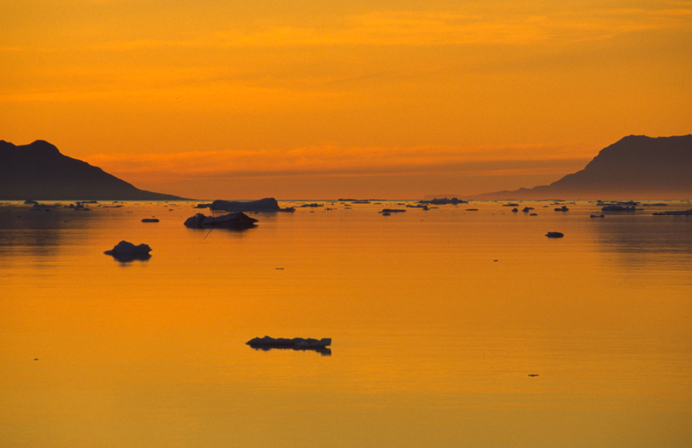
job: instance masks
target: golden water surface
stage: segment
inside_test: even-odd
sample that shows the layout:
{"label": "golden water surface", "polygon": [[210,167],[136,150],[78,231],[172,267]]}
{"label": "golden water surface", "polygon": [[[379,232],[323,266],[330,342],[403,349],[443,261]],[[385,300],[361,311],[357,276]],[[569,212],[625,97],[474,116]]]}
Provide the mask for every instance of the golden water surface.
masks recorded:
{"label": "golden water surface", "polygon": [[[298,207],[294,213],[254,214],[258,227],[244,231],[185,229],[184,219],[200,211],[182,203],[93,204],[89,213],[60,208],[38,213],[17,202],[0,206],[0,446],[7,447],[565,447],[692,447],[692,217],[651,215],[658,207],[590,219],[600,208],[593,203],[568,204],[569,212],[555,212],[551,202],[532,202],[534,217],[494,202],[442,206],[426,211],[395,202],[363,204],[325,203],[320,207]],[[251,349],[245,341],[262,336],[332,338],[331,356],[313,351]],[[121,240],[151,245],[151,259],[122,263],[103,253]],[[399,208],[407,211],[382,217],[382,208]],[[545,238],[547,231],[564,232],[562,239]],[[671,204],[663,209],[690,209],[690,204]],[[141,218],[157,216],[159,223],[141,223]]]}

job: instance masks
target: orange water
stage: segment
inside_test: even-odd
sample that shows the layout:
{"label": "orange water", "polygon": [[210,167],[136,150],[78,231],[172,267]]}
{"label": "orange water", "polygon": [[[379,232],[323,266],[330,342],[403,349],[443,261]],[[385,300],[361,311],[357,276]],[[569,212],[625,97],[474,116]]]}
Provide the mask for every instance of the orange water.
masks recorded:
{"label": "orange water", "polygon": [[[396,203],[358,204],[325,203],[321,208],[298,208],[295,213],[257,214],[258,227],[243,232],[185,229],[182,221],[199,211],[187,203],[98,205],[90,213],[60,209],[37,213],[18,203],[0,206],[0,398],[0,445],[4,447],[572,447],[686,447],[692,445],[692,232],[692,218],[651,216],[654,209],[593,219],[588,216],[600,209],[593,203],[568,204],[569,213],[554,212],[552,203],[532,202],[538,216],[512,212],[498,202],[476,203],[381,216],[381,208],[406,208]],[[264,336],[333,338],[332,355],[290,350],[257,351],[244,344],[249,338]],[[153,247],[151,260],[120,263],[102,253],[123,239]],[[563,239],[545,238],[546,231],[563,231]],[[143,224],[140,219],[156,215],[160,223]],[[664,209],[691,209],[691,204],[672,204]]]}

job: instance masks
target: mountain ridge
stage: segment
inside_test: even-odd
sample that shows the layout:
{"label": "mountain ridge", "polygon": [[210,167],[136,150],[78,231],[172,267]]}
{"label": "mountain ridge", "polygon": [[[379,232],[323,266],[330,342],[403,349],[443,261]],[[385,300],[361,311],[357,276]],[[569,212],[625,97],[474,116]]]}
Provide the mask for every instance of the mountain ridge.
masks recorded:
{"label": "mountain ridge", "polygon": [[557,181],[547,185],[509,191],[507,190],[471,196],[472,199],[500,200],[505,199],[599,199],[603,198],[672,199],[684,199],[692,197],[692,134],[687,135],[666,137],[650,137],[642,135],[629,135],[604,148],[582,170],[566,175]]}
{"label": "mountain ridge", "polygon": [[177,196],[138,189],[133,185],[81,160],[63,155],[55,145],[43,140],[37,140],[27,145],[17,145],[0,139],[0,200],[22,200],[29,199],[52,200],[180,200],[185,199]]}

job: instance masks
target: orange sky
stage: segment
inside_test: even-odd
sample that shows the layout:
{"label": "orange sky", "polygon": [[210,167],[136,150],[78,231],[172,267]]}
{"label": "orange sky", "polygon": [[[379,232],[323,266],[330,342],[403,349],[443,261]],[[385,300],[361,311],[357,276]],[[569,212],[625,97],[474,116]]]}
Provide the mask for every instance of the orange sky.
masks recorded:
{"label": "orange sky", "polygon": [[64,154],[87,161],[144,189],[198,198],[316,198],[361,197],[415,198],[438,193],[472,194],[548,183],[583,167],[602,148],[629,134],[664,136],[692,133],[692,0],[522,1],[380,1],[318,2],[203,0],[194,2],[167,0],[3,0],[0,4],[0,139],[23,145],[40,138],[56,145]]}

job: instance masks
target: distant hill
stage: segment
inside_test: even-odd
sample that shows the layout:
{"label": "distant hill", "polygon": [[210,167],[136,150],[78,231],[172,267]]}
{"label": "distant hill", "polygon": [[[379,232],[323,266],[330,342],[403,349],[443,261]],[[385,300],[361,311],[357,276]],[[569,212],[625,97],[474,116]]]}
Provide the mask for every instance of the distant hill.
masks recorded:
{"label": "distant hill", "polygon": [[565,176],[552,184],[528,189],[524,188],[513,191],[502,191],[474,196],[475,199],[640,199],[681,199],[692,198],[692,135],[653,138],[645,136],[636,136],[632,135],[624,138],[600,151],[598,155],[582,170]]}
{"label": "distant hill", "polygon": [[28,199],[45,200],[173,200],[184,199],[176,196],[151,192],[138,189],[132,185],[85,162],[62,155],[54,145],[40,140],[27,145],[18,146],[0,139],[0,200],[24,200]]}

